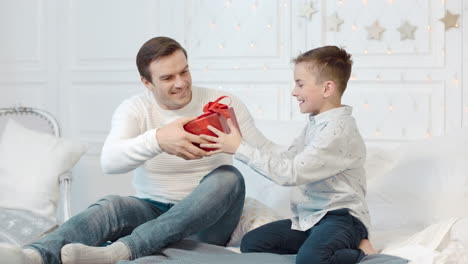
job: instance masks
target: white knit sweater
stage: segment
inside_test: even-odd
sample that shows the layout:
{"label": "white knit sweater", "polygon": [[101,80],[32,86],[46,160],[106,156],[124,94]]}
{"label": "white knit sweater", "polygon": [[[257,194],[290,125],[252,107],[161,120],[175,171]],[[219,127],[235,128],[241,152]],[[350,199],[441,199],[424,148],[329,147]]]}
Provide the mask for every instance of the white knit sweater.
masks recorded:
{"label": "white knit sweater", "polygon": [[[234,108],[243,137],[245,142],[265,150],[272,148],[273,144],[258,131],[248,110],[240,100],[231,94],[222,91],[196,87],[192,87],[192,101],[181,109],[173,110],[164,110],[157,104],[153,94],[147,90],[143,93],[132,97],[124,101],[115,111],[112,120],[111,129],[102,149],[101,164],[103,171],[110,174],[123,173],[135,170],[133,181],[133,185],[136,190],[136,196],[142,198],[149,198],[157,201],[169,203],[176,203],[190,194],[204,176],[219,166],[232,163],[232,155],[220,154],[196,160],[187,160],[162,152],[158,144],[156,136],[156,129],[182,117],[202,115],[203,106],[210,101],[216,100],[219,96],[228,95],[232,100],[231,106]],[[222,103],[229,103],[229,99],[223,99]]]}

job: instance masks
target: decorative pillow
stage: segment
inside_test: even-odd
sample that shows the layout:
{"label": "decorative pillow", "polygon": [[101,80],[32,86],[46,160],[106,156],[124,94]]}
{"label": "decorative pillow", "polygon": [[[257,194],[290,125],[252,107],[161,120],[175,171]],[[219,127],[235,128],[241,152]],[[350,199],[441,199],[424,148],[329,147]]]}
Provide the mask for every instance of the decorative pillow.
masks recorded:
{"label": "decorative pillow", "polygon": [[244,235],[248,232],[261,226],[272,222],[284,219],[272,209],[260,202],[255,199],[248,197],[246,197],[244,204],[244,208],[239,223],[233,232],[230,240],[226,246],[229,247],[236,247],[240,246],[241,240]]}
{"label": "decorative pillow", "polygon": [[84,145],[75,143],[61,138],[57,138],[52,135],[38,132],[25,128],[12,119],[8,119],[6,127],[0,140],[0,207],[6,208],[27,210],[52,220],[55,221],[55,214],[59,195],[58,176],[71,169],[77,162],[87,149]]}
{"label": "decorative pillow", "polygon": [[412,229],[415,233],[422,228],[452,217],[468,217],[468,210],[465,206],[468,202],[468,129],[466,128],[454,132],[449,135],[408,143],[396,149],[394,162],[391,169],[384,175],[373,178],[369,181],[367,198],[372,221],[375,230],[393,230]]}

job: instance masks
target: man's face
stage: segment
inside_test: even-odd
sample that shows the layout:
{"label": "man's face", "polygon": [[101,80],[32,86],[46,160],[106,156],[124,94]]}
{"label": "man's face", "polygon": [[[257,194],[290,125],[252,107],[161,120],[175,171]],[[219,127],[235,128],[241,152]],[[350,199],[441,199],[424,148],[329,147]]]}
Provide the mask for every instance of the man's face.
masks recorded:
{"label": "man's face", "polygon": [[321,110],[324,104],[323,85],[317,81],[315,72],[309,63],[302,62],[295,65],[294,73],[295,87],[292,92],[292,95],[298,99],[299,103],[300,111],[303,113],[311,113],[315,115],[321,112]]}
{"label": "man's face", "polygon": [[177,50],[172,54],[158,59],[150,64],[149,67],[152,79],[152,83],[142,77],[142,82],[153,94],[159,106],[164,109],[169,110],[173,110],[182,108],[190,102],[192,97],[192,92],[191,87],[192,83],[191,76],[185,55],[181,50]]}

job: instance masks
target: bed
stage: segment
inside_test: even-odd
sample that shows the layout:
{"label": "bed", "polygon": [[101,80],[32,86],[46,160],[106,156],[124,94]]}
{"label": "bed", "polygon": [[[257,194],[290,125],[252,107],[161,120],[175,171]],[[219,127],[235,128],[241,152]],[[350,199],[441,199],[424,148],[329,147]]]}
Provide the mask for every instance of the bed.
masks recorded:
{"label": "bed", "polygon": [[[368,185],[368,199],[372,220],[371,240],[381,254],[366,257],[361,263],[401,264],[410,262],[416,264],[457,264],[468,263],[468,208],[464,205],[468,204],[468,129],[461,129],[446,136],[426,139],[402,144],[396,147],[390,147],[368,142],[368,152],[366,166]],[[226,248],[187,240],[171,245],[158,254],[133,261],[123,261],[119,263],[280,263],[294,263],[295,255],[283,256],[271,254],[239,254],[238,246],[242,237],[246,232],[266,223],[287,217],[290,213],[289,209],[288,188],[275,185],[241,163],[234,163],[242,172],[246,181],[247,194],[243,215]],[[275,142],[288,144],[290,135],[296,134],[304,126],[303,122],[258,121],[256,126]]]}

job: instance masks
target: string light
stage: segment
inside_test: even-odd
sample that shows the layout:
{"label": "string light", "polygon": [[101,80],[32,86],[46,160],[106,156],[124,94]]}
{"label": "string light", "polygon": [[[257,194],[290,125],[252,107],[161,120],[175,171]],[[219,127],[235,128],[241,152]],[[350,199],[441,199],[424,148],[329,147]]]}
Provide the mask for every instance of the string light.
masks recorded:
{"label": "string light", "polygon": [[210,26],[213,30],[216,26],[216,23],[214,21],[210,21]]}
{"label": "string light", "polygon": [[357,25],[355,24],[352,25],[352,30],[355,31],[359,30],[358,29]]}
{"label": "string light", "polygon": [[391,104],[389,107],[389,111],[392,112],[394,111],[394,106]]}
{"label": "string light", "polygon": [[236,24],[235,29],[235,30],[240,31],[241,29],[240,24]]}
{"label": "string light", "polygon": [[427,31],[430,32],[431,30],[431,26],[429,24],[427,27]]}
{"label": "string light", "polygon": [[368,110],[370,106],[369,105],[366,101],[364,104],[365,105],[363,105],[366,110]]}
{"label": "string light", "polygon": [[366,48],[364,51],[364,54],[368,54],[368,50]]}
{"label": "string light", "polygon": [[375,134],[377,137],[381,136],[382,134],[380,129],[378,128],[377,127]]}
{"label": "string light", "polygon": [[340,8],[343,4],[343,0],[339,0],[338,3],[338,4]]}
{"label": "string light", "polygon": [[272,26],[271,24],[267,24],[266,26],[269,30],[270,28],[271,30]]}
{"label": "string light", "polygon": [[431,138],[432,136],[431,131],[430,133],[430,129],[428,129],[425,134],[426,139],[427,138]]}
{"label": "string light", "polygon": [[224,49],[224,44],[220,43],[222,44],[219,44],[219,49]]}
{"label": "string light", "polygon": [[392,54],[392,51],[389,47],[387,50],[387,54],[390,55]]}
{"label": "string light", "polygon": [[351,75],[350,79],[353,80],[357,80],[356,76],[354,75],[355,74]]}
{"label": "string light", "polygon": [[459,80],[455,77],[452,81],[452,82],[454,86],[458,86],[459,82]]}
{"label": "string light", "polygon": [[391,6],[393,4],[393,0],[388,0],[388,2]]}
{"label": "string light", "polygon": [[368,4],[368,0],[363,0],[362,2],[364,3],[362,4],[366,6]]}

